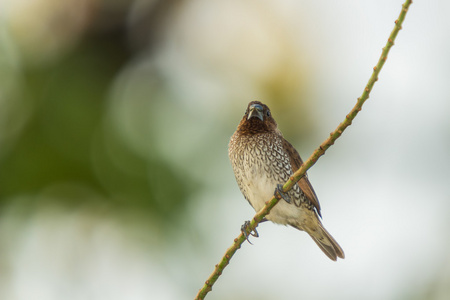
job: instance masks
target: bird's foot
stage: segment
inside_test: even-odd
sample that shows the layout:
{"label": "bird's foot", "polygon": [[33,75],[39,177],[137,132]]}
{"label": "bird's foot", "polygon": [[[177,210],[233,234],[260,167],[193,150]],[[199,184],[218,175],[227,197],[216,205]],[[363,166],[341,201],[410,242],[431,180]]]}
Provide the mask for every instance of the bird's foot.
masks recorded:
{"label": "bird's foot", "polygon": [[241,231],[245,237],[248,242],[253,245],[250,241],[249,238],[249,234],[255,237],[259,237],[259,235],[255,228],[252,231],[248,232],[248,226],[250,225],[250,221],[245,221],[243,225],[241,227]]}
{"label": "bird's foot", "polygon": [[274,192],[274,196],[277,197],[278,197],[278,195],[288,203],[291,203],[291,201],[287,193],[283,192],[283,185],[281,184],[277,184],[277,186]]}

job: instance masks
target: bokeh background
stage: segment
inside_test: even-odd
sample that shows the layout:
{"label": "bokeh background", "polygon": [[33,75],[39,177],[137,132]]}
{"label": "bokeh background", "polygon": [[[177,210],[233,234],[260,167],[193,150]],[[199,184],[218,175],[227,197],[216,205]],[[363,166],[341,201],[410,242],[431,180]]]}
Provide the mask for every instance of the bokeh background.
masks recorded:
{"label": "bokeh background", "polygon": [[[344,1],[260,0],[256,1],[162,0],[103,1],[99,0],[0,0],[0,300],[100,299],[192,299],[239,232],[241,224],[255,213],[239,192],[227,157],[227,144],[249,101],[257,99],[269,105],[285,136],[306,159],[347,114],[362,91],[400,12],[402,0]],[[326,258],[305,233],[268,223],[259,225],[260,238],[243,245],[207,299],[448,299],[450,295],[450,36],[449,1],[438,0],[414,2],[394,47],[366,105],[353,124],[308,173],[322,204],[323,222],[345,250],[346,259],[335,263]]]}

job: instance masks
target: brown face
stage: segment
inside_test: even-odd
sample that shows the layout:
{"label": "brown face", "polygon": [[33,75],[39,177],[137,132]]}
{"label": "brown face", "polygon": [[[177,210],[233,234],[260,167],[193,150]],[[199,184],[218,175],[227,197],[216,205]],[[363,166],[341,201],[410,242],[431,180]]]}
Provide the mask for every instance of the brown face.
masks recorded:
{"label": "brown face", "polygon": [[251,101],[248,106],[244,116],[241,121],[237,129],[243,133],[255,134],[258,133],[274,131],[277,130],[277,125],[271,114],[270,109],[264,104],[258,101]]}

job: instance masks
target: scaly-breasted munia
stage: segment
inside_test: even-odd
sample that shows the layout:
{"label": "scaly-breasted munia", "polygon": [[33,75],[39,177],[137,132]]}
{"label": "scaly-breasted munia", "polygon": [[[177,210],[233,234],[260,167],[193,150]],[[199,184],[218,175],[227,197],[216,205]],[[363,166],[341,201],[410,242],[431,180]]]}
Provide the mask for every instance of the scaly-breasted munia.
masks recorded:
{"label": "scaly-breasted munia", "polygon": [[331,259],[336,261],[337,257],[344,258],[343,250],[323,226],[319,218],[321,214],[319,201],[306,175],[299,180],[288,193],[282,193],[282,186],[303,163],[300,156],[296,150],[283,136],[270,112],[269,108],[261,102],[255,101],[249,103],[248,107],[229,143],[229,155],[239,189],[257,213],[274,194],[280,194],[285,201],[280,200],[265,218],[277,224],[288,225],[308,233],[324,253]]}

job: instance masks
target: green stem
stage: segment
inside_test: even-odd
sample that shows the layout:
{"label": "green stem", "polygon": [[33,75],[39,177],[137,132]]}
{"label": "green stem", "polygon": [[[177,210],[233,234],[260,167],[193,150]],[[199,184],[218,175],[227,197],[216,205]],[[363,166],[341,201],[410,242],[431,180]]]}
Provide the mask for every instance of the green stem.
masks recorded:
{"label": "green stem", "polygon": [[[313,153],[283,186],[283,191],[287,192],[305,175],[307,170],[312,167],[331,145],[341,136],[343,132],[352,122],[368,98],[370,93],[387,58],[389,52],[394,43],[396,37],[401,27],[412,0],[406,0],[402,6],[402,10],[398,18],[395,22],[395,26],[390,35],[386,44],[369,80],[357,102],[345,119]],[[219,264],[216,265],[213,272],[198,293],[195,299],[197,300],[204,299],[207,293],[212,290],[212,287],[222,273],[224,269],[229,263],[231,258],[240,247],[245,240],[245,237],[242,232],[234,241],[233,245],[227,249]],[[248,233],[252,232],[262,220],[278,202],[280,198],[272,197],[260,211],[255,215],[247,228]]]}

